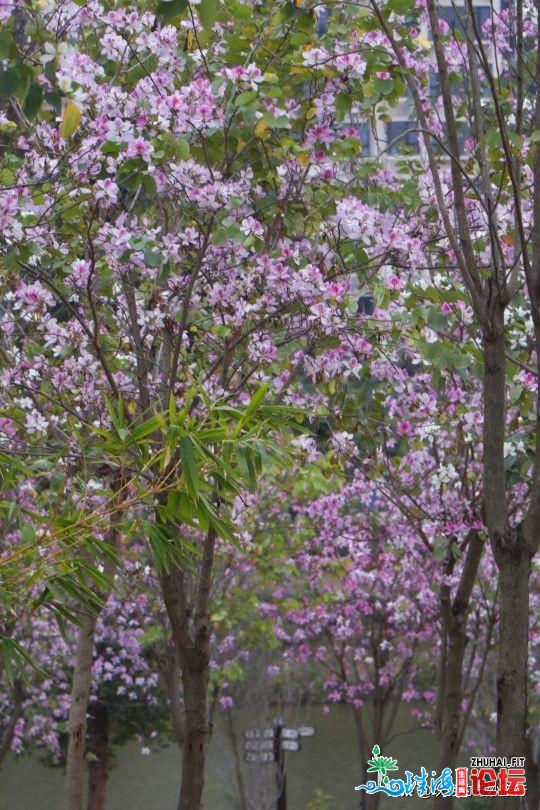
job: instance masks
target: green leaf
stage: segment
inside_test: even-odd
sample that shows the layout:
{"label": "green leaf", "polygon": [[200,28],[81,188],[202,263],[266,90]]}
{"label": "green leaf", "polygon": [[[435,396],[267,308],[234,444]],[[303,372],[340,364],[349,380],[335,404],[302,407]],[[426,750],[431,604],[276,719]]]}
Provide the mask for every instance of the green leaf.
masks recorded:
{"label": "green leaf", "polygon": [[147,247],[144,252],[144,256],[145,262],[148,267],[155,268],[160,267],[163,259],[162,255],[158,252]]}
{"label": "green leaf", "polygon": [[240,435],[243,428],[249,421],[260,406],[268,389],[268,384],[263,384],[253,395],[245,411],[238,421],[236,426],[232,433],[231,439],[235,439]]}
{"label": "green leaf", "polygon": [[414,6],[411,0],[388,0],[387,7],[396,13],[400,15],[405,15],[411,11]]}
{"label": "green leaf", "polygon": [[13,687],[15,671],[17,671],[22,681],[27,684],[29,680],[25,665],[26,664],[32,667],[41,678],[46,677],[47,673],[38,665],[19,643],[8,637],[0,636],[0,657],[3,661],[4,665],[4,669],[8,683]]}
{"label": "green leaf", "polygon": [[184,161],[189,159],[191,154],[189,142],[183,138],[178,140],[175,146],[177,154],[180,160]]}
{"label": "green leaf", "polygon": [[252,452],[250,447],[239,442],[235,447],[238,466],[243,477],[247,482],[250,490],[255,491],[257,480],[257,476],[254,464],[253,463]]}
{"label": "green leaf", "polygon": [[0,97],[4,99],[9,99],[17,90],[20,78],[17,69],[12,67],[5,70],[0,71]]}
{"label": "green leaf", "polygon": [[236,2],[236,0],[230,0],[227,4],[227,9],[231,12],[233,16],[243,21],[247,21],[252,19],[253,15],[253,8],[240,2]]}
{"label": "green leaf", "polygon": [[8,31],[4,30],[0,32],[0,59],[6,59],[15,54],[15,44],[12,35]]}
{"label": "green leaf", "polygon": [[235,101],[236,106],[244,106],[248,104],[252,101],[257,97],[257,91],[253,90],[249,90],[239,94],[236,98]]}
{"label": "green leaf", "polygon": [[197,468],[197,465],[193,449],[193,445],[190,436],[186,435],[180,441],[179,447],[185,483],[188,493],[195,498],[199,495],[200,487],[200,481]]}
{"label": "green leaf", "polygon": [[386,79],[378,77],[373,78],[373,87],[376,93],[383,95],[389,95],[393,91],[394,87],[394,79]]}
{"label": "green leaf", "polygon": [[130,431],[130,441],[128,442],[128,446],[139,443],[156,431],[163,427],[163,420],[161,416],[153,416]]}
{"label": "green leaf", "polygon": [[351,93],[338,93],[336,96],[336,109],[342,119],[350,111],[352,104],[353,99]]}
{"label": "green leaf", "polygon": [[43,94],[40,86],[38,82],[32,81],[29,86],[24,105],[24,111],[27,116],[31,118],[35,116],[41,107],[43,100]]}
{"label": "green leaf", "polygon": [[156,15],[162,19],[168,21],[184,12],[188,5],[188,0],[160,0],[156,7]]}
{"label": "green leaf", "polygon": [[200,4],[197,10],[199,18],[204,28],[211,29],[216,21],[220,8],[220,4],[219,0],[201,0]]}

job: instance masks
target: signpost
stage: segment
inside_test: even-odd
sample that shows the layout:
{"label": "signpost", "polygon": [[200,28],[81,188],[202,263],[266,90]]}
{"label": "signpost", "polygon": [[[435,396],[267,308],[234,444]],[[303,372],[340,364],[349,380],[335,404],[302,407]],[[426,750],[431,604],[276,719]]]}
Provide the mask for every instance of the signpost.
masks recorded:
{"label": "signpost", "polygon": [[246,763],[252,764],[261,762],[272,763],[275,761],[274,752],[262,751],[264,752],[252,753],[248,752],[244,754],[244,759]]}
{"label": "signpost", "polygon": [[298,738],[300,735],[298,729],[294,728],[282,728],[282,732],[281,735],[283,739],[293,740]]}
{"label": "signpost", "polygon": [[244,746],[245,752],[244,756],[245,762],[250,764],[275,762],[277,766],[276,772],[277,794],[276,810],[287,810],[285,759],[285,751],[296,752],[301,750],[300,737],[313,737],[316,729],[312,726],[284,727],[282,718],[274,720],[273,728],[245,730],[244,735],[245,739]]}
{"label": "signpost", "polygon": [[299,741],[295,740],[282,740],[282,749],[286,751],[298,751],[301,749],[301,745]]}
{"label": "signpost", "polygon": [[272,739],[274,738],[274,728],[269,728],[267,729],[262,729],[248,730],[244,731],[244,737],[247,739],[257,739],[262,737]]}
{"label": "signpost", "polygon": [[249,740],[244,743],[244,749],[247,751],[273,750],[274,744],[274,739],[262,739],[260,740]]}

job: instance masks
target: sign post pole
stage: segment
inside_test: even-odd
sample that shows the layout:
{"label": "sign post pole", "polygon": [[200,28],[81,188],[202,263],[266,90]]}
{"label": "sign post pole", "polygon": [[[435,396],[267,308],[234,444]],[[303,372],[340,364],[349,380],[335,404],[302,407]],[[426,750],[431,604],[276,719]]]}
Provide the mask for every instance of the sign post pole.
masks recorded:
{"label": "sign post pole", "polygon": [[287,810],[286,787],[285,758],[284,751],[282,747],[282,738],[283,720],[279,717],[274,723],[274,753],[277,766],[277,797],[276,810]]}

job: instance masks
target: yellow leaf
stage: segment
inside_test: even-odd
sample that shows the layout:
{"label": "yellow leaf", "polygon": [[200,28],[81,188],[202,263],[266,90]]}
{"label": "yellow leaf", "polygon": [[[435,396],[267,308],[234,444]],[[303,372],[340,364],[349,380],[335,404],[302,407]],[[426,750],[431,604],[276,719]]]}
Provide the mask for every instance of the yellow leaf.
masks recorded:
{"label": "yellow leaf", "polygon": [[79,108],[75,103],[70,101],[64,109],[62,120],[60,127],[60,136],[65,139],[69,138],[77,129],[80,123],[81,116]]}
{"label": "yellow leaf", "polygon": [[237,145],[237,152],[239,152],[245,147],[246,143],[244,140],[240,139],[239,138]]}
{"label": "yellow leaf", "polygon": [[262,138],[266,135],[268,131],[268,127],[267,123],[263,117],[258,122],[255,128],[255,133],[258,137]]}
{"label": "yellow leaf", "polygon": [[297,158],[300,164],[305,167],[310,164],[310,152],[305,151],[307,152],[302,152],[297,155]]}
{"label": "yellow leaf", "polygon": [[431,48],[431,44],[430,42],[425,35],[422,34],[417,37],[415,41],[419,47],[420,47],[425,50],[430,50]]}
{"label": "yellow leaf", "polygon": [[185,36],[184,45],[184,51],[191,51],[193,47],[194,39],[194,34],[192,29],[188,29]]}
{"label": "yellow leaf", "polygon": [[306,114],[306,120],[310,120],[315,116],[317,112],[316,108],[312,106],[308,110]]}

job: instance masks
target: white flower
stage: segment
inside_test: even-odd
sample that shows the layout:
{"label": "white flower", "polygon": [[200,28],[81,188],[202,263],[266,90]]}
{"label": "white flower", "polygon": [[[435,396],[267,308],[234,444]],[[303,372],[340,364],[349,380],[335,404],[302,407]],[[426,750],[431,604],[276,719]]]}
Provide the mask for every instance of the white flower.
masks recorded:
{"label": "white flower", "polygon": [[47,419],[34,408],[30,413],[26,415],[25,422],[25,427],[29,433],[46,433],[49,423]]}

